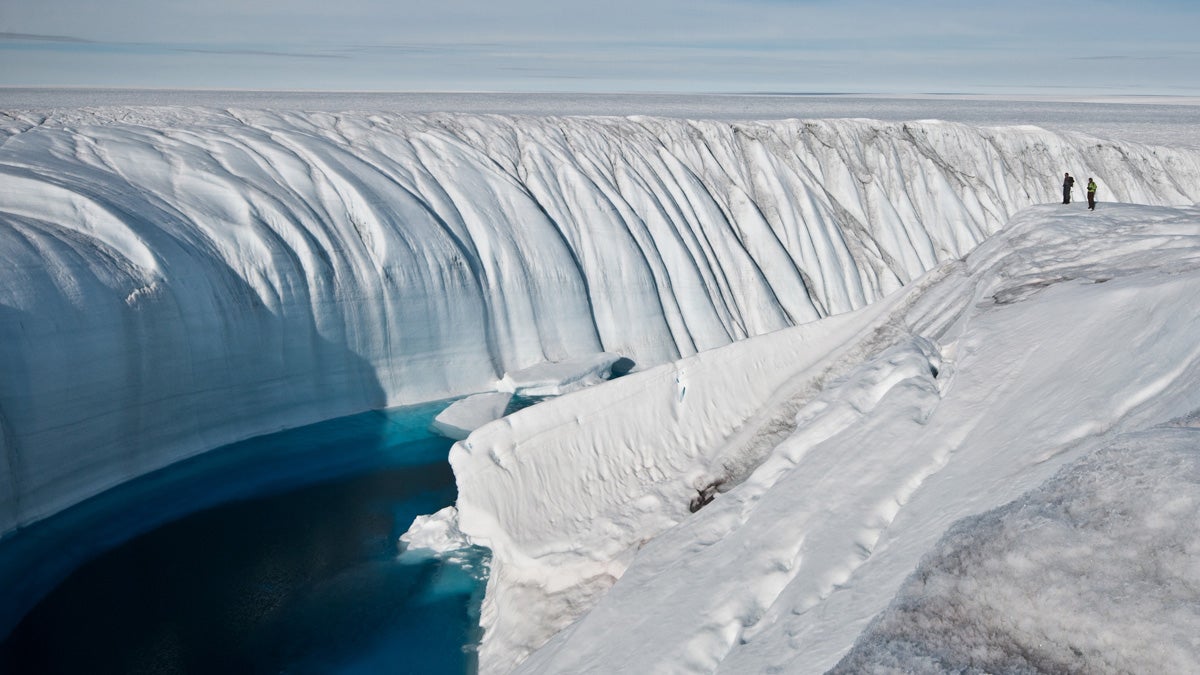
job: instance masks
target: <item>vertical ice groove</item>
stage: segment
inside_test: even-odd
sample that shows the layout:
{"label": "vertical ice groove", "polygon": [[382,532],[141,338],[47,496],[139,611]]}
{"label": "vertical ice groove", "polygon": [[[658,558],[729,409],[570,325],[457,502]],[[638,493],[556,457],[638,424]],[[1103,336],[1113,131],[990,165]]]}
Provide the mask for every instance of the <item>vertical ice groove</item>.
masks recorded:
{"label": "vertical ice groove", "polygon": [[[580,153],[572,154],[565,150],[546,149],[549,157],[544,158],[541,149],[528,149],[527,157],[544,168],[539,173],[556,177],[554,184],[542,188],[547,199],[556,202],[557,215],[551,217],[551,221],[571,224],[564,231],[563,240],[589,270],[603,270],[588,287],[588,300],[601,341],[605,349],[623,351],[629,348],[630,337],[618,318],[636,316],[633,305],[639,299],[650,303],[645,320],[663,323],[669,331],[669,315],[664,311],[655,279],[660,276],[639,235],[637,214],[632,213],[622,194],[612,185],[612,177],[596,173],[597,162]],[[613,260],[624,260],[630,256],[639,263],[614,269]],[[623,287],[627,292],[613,291]]]}
{"label": "vertical ice groove", "polygon": [[[621,156],[620,164],[613,162],[614,189],[624,197],[623,202],[636,215],[635,240],[647,255],[655,276],[661,303],[671,308],[668,317],[681,354],[695,353],[714,339],[703,328],[708,316],[700,318],[688,305],[688,296],[700,289],[694,282],[695,261],[673,223],[687,221],[681,217],[678,203],[661,177],[667,170],[662,164],[662,147],[657,138],[639,137],[641,151]],[[721,331],[728,341],[730,320],[727,315]],[[703,297],[711,302],[711,292],[705,287]],[[699,328],[699,346],[693,332]],[[608,151],[610,155],[618,155],[616,149]],[[687,259],[690,264],[682,263],[681,258]]]}
{"label": "vertical ice groove", "polygon": [[727,227],[715,230],[716,234],[724,236],[724,241],[718,239],[716,251],[723,251],[727,254],[721,262],[727,280],[730,306],[733,312],[735,336],[740,339],[763,331],[764,327],[751,311],[758,308],[771,309],[779,308],[777,302],[762,303],[762,295],[766,289],[766,279],[758,256],[761,252],[759,245],[767,246],[767,242],[759,242],[759,236],[766,229],[757,205],[746,191],[744,182],[734,181],[715,194]]}
{"label": "vertical ice groove", "polygon": [[[692,121],[690,138],[695,140],[695,146],[673,150],[685,164],[690,158],[695,165],[693,171],[698,180],[698,189],[707,196],[706,203],[710,208],[709,218],[700,228],[705,240],[713,269],[717,274],[718,287],[726,312],[726,329],[736,340],[745,334],[739,331],[741,310],[735,289],[736,275],[736,262],[728,259],[739,249],[728,244],[736,240],[736,224],[729,200],[730,189],[735,184],[725,172],[726,164],[720,161],[713,150],[714,140],[705,135],[706,124]],[[670,134],[658,129],[659,134],[670,138]]]}
{"label": "vertical ice groove", "polygon": [[[727,283],[717,259],[706,225],[712,222],[716,204],[699,175],[663,146],[658,153],[665,166],[664,184],[671,192],[676,204],[687,207],[678,228],[688,254],[702,277],[704,296],[711,311],[716,313],[725,341],[734,339],[730,331],[733,308],[726,290]],[[707,339],[721,339],[715,335]]]}
{"label": "vertical ice groove", "polygon": [[[689,289],[695,288],[703,290],[698,278],[698,267],[676,223],[685,221],[681,207],[661,176],[666,167],[652,165],[652,160],[659,160],[658,153],[652,151],[629,160],[640,165],[621,171],[618,175],[618,185],[625,185],[622,191],[628,193],[641,208],[640,218],[654,244],[656,261],[663,271],[658,282],[663,303],[672,308],[668,316],[675,341],[682,353],[689,354],[699,350],[696,339],[688,327],[688,318],[693,318],[699,326],[704,319],[695,316],[686,302]],[[711,299],[706,291],[702,297]]]}

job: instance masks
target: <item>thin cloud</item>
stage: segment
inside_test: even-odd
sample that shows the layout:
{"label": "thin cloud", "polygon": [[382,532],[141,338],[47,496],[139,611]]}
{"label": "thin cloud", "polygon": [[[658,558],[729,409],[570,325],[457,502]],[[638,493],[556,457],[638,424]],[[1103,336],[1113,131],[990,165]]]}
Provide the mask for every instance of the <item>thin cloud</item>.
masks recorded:
{"label": "thin cloud", "polygon": [[345,59],[350,57],[343,53],[325,53],[246,48],[190,46],[145,42],[99,41],[70,36],[7,32],[0,32],[0,42],[31,42],[88,45],[98,48],[141,48],[153,51],[217,55],[315,59]]}
{"label": "thin cloud", "polygon": [[1171,57],[1160,55],[1148,56],[1112,55],[1098,55],[1096,56],[1072,57],[1072,60],[1081,61],[1097,61],[1101,60],[1108,61],[1151,61],[1166,60]]}
{"label": "thin cloud", "polygon": [[251,56],[258,56],[292,58],[333,59],[343,59],[350,58],[343,54],[296,52],[244,49],[209,48],[195,47],[170,47],[169,50],[175,52],[220,55]]}
{"label": "thin cloud", "polygon": [[76,37],[69,36],[6,32],[0,32],[0,41],[25,41],[48,42],[66,43],[83,44],[95,44],[94,41]]}

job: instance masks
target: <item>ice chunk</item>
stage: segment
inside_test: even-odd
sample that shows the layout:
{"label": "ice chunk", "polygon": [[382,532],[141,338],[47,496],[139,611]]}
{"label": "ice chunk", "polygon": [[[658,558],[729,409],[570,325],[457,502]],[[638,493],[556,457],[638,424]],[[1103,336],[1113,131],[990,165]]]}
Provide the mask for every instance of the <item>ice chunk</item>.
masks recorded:
{"label": "ice chunk", "polygon": [[448,506],[430,515],[417,516],[410,527],[400,538],[401,551],[425,551],[437,554],[444,554],[467,548],[471,546],[458,528],[458,513],[455,507]]}
{"label": "ice chunk", "polygon": [[466,397],[452,404],[436,417],[431,426],[432,430],[448,438],[459,440],[465,439],[472,431],[487,423],[502,417],[513,396],[510,392],[486,392]]}

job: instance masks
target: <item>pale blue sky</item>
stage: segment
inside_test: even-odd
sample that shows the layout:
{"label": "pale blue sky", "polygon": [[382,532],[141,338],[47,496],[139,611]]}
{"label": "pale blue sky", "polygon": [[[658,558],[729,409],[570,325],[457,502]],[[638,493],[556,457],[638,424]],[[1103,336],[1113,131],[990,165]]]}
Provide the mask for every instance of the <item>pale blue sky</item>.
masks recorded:
{"label": "pale blue sky", "polygon": [[66,86],[413,91],[1035,93],[1200,95],[1200,2],[1174,1],[1048,3],[1021,0],[972,3],[929,0],[902,2],[807,0],[613,0],[599,1],[367,0],[0,0],[0,86]]}

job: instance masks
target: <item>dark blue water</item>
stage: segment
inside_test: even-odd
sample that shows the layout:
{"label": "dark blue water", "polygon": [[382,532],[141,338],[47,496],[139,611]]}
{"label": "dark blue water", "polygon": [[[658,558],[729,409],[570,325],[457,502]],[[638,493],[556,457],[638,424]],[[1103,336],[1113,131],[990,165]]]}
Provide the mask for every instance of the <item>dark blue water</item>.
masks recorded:
{"label": "dark blue water", "polygon": [[479,553],[468,567],[397,553],[397,540],[415,516],[435,511],[455,500],[453,477],[445,458],[450,442],[427,433],[428,423],[444,404],[366,413],[230,445],[137,480],[0,541],[0,582],[5,590],[0,611],[0,631],[9,636],[0,646],[0,673],[471,673],[485,561]]}

